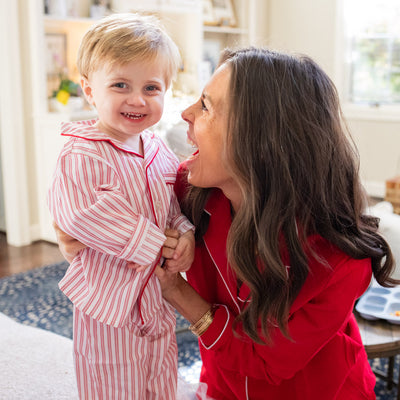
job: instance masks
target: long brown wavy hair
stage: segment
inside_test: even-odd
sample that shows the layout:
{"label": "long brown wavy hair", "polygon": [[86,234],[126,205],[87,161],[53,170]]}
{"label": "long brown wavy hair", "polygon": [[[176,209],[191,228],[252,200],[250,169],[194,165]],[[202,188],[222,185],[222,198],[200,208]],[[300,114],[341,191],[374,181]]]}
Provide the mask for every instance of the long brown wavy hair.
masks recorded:
{"label": "long brown wavy hair", "polygon": [[[283,334],[290,337],[287,327],[289,309],[309,274],[307,251],[307,236],[317,233],[355,259],[371,258],[373,274],[382,286],[391,286],[399,282],[389,277],[395,264],[388,244],[377,231],[379,219],[365,214],[367,198],[360,182],[358,154],[344,121],[336,89],[331,80],[313,60],[303,55],[291,55],[260,48],[247,48],[234,51],[227,50],[220,61],[231,68],[229,119],[226,152],[229,165],[243,193],[243,201],[233,220],[228,236],[227,253],[230,264],[238,279],[247,284],[251,292],[251,302],[238,318],[248,336],[258,343],[270,340],[271,323],[278,325]],[[210,190],[192,187],[184,204],[184,211],[191,216],[200,233],[204,232],[203,221],[203,209]],[[287,247],[291,266],[289,279],[280,254],[282,239]],[[257,267],[257,260],[261,260],[264,268]],[[257,328],[261,320],[262,336]]]}

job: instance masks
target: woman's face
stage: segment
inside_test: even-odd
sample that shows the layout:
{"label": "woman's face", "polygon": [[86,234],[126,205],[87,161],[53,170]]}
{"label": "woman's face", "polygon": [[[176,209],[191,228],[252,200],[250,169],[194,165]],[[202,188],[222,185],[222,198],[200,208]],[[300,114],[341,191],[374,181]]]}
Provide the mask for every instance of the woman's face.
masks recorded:
{"label": "woman's face", "polygon": [[195,186],[202,187],[217,187],[221,189],[227,197],[231,199],[232,191],[237,192],[236,184],[233,181],[231,173],[227,169],[224,160],[224,146],[227,135],[228,119],[228,102],[230,77],[231,74],[229,65],[223,64],[216,71],[206,86],[199,100],[194,104],[182,112],[182,117],[189,125],[187,134],[189,141],[199,149],[191,156],[187,160],[187,167],[189,171],[188,178],[189,183]]}

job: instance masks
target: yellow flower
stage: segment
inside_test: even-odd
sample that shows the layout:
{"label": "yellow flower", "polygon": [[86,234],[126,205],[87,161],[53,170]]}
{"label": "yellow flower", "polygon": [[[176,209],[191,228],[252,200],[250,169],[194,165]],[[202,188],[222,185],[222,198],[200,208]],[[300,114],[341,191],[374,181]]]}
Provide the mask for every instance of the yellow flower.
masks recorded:
{"label": "yellow flower", "polygon": [[63,90],[59,90],[56,96],[56,99],[61,103],[64,105],[66,105],[68,102],[70,95],[67,91]]}

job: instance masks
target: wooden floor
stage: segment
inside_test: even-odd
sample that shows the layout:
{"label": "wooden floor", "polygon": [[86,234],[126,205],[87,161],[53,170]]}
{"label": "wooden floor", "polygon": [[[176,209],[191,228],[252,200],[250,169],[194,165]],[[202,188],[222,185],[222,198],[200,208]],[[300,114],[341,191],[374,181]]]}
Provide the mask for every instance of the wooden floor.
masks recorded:
{"label": "wooden floor", "polygon": [[59,250],[57,245],[43,241],[39,241],[27,246],[17,247],[8,245],[6,241],[6,235],[0,232],[0,279],[13,274],[27,271],[34,268],[59,262],[64,259]]}

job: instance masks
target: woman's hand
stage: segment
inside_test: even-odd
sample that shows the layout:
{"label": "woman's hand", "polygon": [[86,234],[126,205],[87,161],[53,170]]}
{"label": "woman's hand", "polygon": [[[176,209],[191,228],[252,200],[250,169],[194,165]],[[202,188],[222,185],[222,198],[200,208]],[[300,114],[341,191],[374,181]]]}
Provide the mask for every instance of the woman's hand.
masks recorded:
{"label": "woman's hand", "polygon": [[159,280],[163,296],[167,301],[171,300],[175,291],[179,290],[179,285],[184,283],[184,279],[179,273],[170,271],[166,268],[158,265],[154,272]]}
{"label": "woman's hand", "polygon": [[192,324],[196,323],[211,307],[211,304],[202,298],[190,285],[182,276],[180,273],[175,273],[159,266],[157,266],[155,270],[155,274],[158,278],[160,283],[163,297],[185,318]]}
{"label": "woman's hand", "polygon": [[58,225],[53,221],[53,227],[55,231],[58,245],[61,253],[70,264],[75,257],[82,249],[86,248],[86,245],[85,245],[72,237],[60,229]]}

